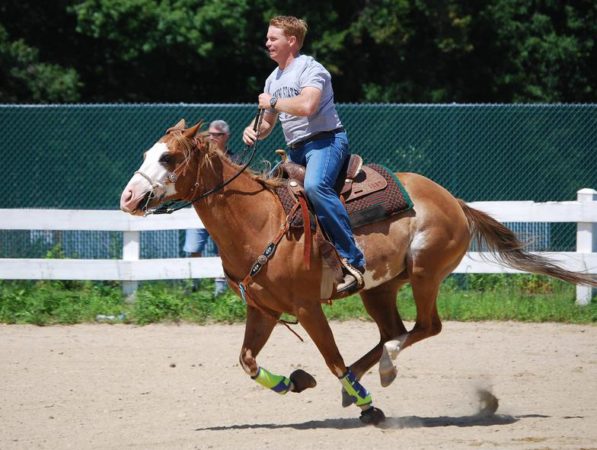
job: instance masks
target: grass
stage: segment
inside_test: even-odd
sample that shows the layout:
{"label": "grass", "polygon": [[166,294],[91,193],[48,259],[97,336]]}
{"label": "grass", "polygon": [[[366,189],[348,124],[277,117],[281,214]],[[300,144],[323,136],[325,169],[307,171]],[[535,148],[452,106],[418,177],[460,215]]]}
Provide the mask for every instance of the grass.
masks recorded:
{"label": "grass", "polygon": [[[191,292],[191,281],[142,283],[133,304],[126,303],[122,295],[120,284],[115,282],[41,281],[0,281],[0,323],[21,323],[43,325],[95,322],[97,315],[115,316],[115,320],[142,325],[151,323],[184,321],[201,324],[216,322],[235,323],[245,321],[245,305],[232,291],[214,299],[212,281],[206,279],[199,290]],[[534,322],[554,322],[588,324],[597,322],[597,301],[581,308],[575,304],[575,287],[559,281],[533,275],[453,275],[443,283],[438,302],[440,317],[444,320],[468,321],[503,320]],[[370,320],[359,298],[353,296],[324,306],[325,315],[332,320],[348,320],[353,319]],[[403,320],[414,321],[417,311],[408,285],[400,291],[396,301]]]}

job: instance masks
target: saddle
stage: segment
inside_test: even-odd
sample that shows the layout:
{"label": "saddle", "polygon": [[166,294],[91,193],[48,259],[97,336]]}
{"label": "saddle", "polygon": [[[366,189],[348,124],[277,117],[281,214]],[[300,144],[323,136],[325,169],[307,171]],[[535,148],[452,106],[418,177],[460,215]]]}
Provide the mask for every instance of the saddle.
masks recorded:
{"label": "saddle", "polygon": [[[352,155],[342,168],[335,187],[338,194],[345,204],[355,200],[358,198],[383,189],[387,188],[387,182],[384,177],[374,170],[367,166],[363,166],[363,160],[361,156],[357,155]],[[304,195],[304,180],[306,168],[304,166],[288,161],[283,155],[283,161],[278,167],[278,171],[277,176],[288,180],[288,186],[295,196]],[[277,154],[283,154],[284,150],[278,150]]]}
{"label": "saddle", "polygon": [[[361,156],[353,154],[345,164],[340,173],[335,189],[347,210],[352,228],[355,229],[361,226],[384,219],[392,215],[412,208],[412,203],[406,191],[394,173],[382,166],[375,164],[363,165],[363,160]],[[282,184],[277,190],[278,195],[288,214],[294,204],[302,198],[306,199],[304,188],[305,167],[294,163],[287,160],[284,150],[275,151],[282,157],[282,161],[277,167],[275,174],[283,180]],[[306,215],[304,211],[302,215],[296,214],[291,220],[291,228],[304,228]]]}
{"label": "saddle", "polygon": [[[377,164],[363,165],[363,159],[358,155],[351,155],[340,172],[335,188],[348,213],[352,229],[381,220],[413,207],[412,202],[398,178],[386,168]],[[317,229],[315,215],[310,209],[304,190],[305,167],[288,161],[284,150],[276,150],[283,160],[273,173],[284,181],[276,190],[279,198],[285,210],[291,228],[304,230],[305,236],[304,264],[307,269],[309,268],[311,252],[311,236],[315,231],[315,241],[324,265],[324,270],[328,269],[328,280],[322,281],[321,291],[322,299],[329,299],[333,291],[333,283],[341,274],[340,259],[334,247],[323,235],[320,229]],[[296,206],[297,201],[301,206]]]}

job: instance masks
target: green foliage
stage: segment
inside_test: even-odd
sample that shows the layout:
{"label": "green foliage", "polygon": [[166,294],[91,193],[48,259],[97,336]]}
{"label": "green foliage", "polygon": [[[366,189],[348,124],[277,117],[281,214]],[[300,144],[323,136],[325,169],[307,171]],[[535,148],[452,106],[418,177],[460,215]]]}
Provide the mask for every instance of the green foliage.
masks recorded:
{"label": "green foliage", "polygon": [[18,282],[0,281],[0,322],[7,323],[26,323],[39,325],[60,324],[71,324],[91,321],[99,314],[120,314],[122,300],[118,288],[113,285],[87,282]]}
{"label": "green foliage", "polygon": [[165,282],[155,283],[145,283],[138,292],[130,313],[130,320],[143,324],[162,321],[177,321],[182,320],[203,324],[211,321],[232,323],[244,320],[246,312],[245,306],[239,298],[229,291],[217,297],[213,297],[213,281],[203,281],[199,290],[192,292],[189,283],[169,283]]}
{"label": "green foliage", "polygon": [[22,102],[46,103],[55,102],[74,102],[80,100],[79,91],[80,85],[79,76],[75,69],[62,67],[57,64],[42,62],[39,56],[39,50],[28,45],[21,39],[11,41],[6,29],[0,24],[0,82],[0,101],[5,103]]}
{"label": "green foliage", "polygon": [[269,18],[276,14],[294,14],[308,20],[309,30],[304,52],[318,57],[333,74],[337,100],[343,102],[531,102],[595,101],[595,62],[594,37],[597,33],[596,2],[538,2],[531,0],[492,0],[487,2],[382,0],[371,2],[349,0],[324,2],[219,0],[57,0],[48,3],[31,0],[5,0],[0,6],[0,76],[3,80],[0,101],[71,101],[254,102],[268,73],[275,67],[265,54],[263,44]]}
{"label": "green foliage", "polygon": [[594,64],[593,37],[597,29],[595,18],[597,9],[594,2],[577,2],[573,5],[557,2],[536,2],[529,0],[495,0],[488,2],[465,2],[452,0],[440,2],[408,2],[401,0],[384,0],[366,5],[356,21],[352,23],[350,37],[353,43],[358,46],[356,63],[365,74],[364,99],[368,101],[465,102],[472,101],[525,102],[532,101],[551,102],[595,99],[594,71],[589,68]]}
{"label": "green foliage", "polygon": [[[213,281],[204,281],[200,289],[192,293],[189,282],[148,282],[141,285],[134,303],[126,303],[118,282],[20,282],[0,281],[0,323],[24,323],[40,325],[69,324],[95,321],[98,315],[109,316],[108,323],[123,322],[142,325],[157,322],[183,321],[204,324],[214,322],[234,323],[243,322],[246,316],[246,305],[231,291],[217,297],[213,296]],[[443,283],[438,302],[439,315],[444,320],[470,321],[507,320],[538,322],[597,323],[597,301],[581,308],[574,303],[574,286],[542,277],[527,275],[453,275]],[[322,307],[330,320],[370,320],[358,296],[352,296]],[[412,321],[416,320],[416,309],[410,288],[400,290],[397,300],[398,309],[403,320]],[[294,319],[285,315],[285,319]]]}

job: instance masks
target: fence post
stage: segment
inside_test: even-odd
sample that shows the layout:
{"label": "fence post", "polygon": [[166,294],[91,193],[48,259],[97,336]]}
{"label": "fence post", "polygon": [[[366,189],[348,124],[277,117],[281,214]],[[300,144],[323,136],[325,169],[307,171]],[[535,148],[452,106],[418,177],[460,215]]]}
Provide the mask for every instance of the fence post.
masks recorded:
{"label": "fence post", "polygon": [[[577,225],[577,231],[576,242],[577,240],[576,252],[583,253],[597,252],[597,224],[589,222],[579,222]],[[576,286],[576,303],[579,305],[588,305],[591,301],[594,292],[594,288],[587,286]],[[589,188],[585,188],[577,191],[577,200],[582,203],[587,202],[595,202],[597,199],[597,191]]]}
{"label": "fence post", "polygon": [[[123,260],[139,260],[140,256],[140,231],[123,231]],[[135,301],[136,293],[138,286],[138,281],[122,281],[122,290],[127,302],[131,303]]]}

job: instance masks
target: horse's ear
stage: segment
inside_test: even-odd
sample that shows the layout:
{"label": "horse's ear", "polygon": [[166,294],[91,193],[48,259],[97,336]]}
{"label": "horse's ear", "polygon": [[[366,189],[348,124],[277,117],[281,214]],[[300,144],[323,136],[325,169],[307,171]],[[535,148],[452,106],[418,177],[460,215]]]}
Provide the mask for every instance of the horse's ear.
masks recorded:
{"label": "horse's ear", "polygon": [[168,134],[173,131],[183,131],[186,127],[186,123],[184,119],[181,119],[175,126],[171,127],[166,130],[166,134]]}
{"label": "horse's ear", "polygon": [[198,131],[202,125],[203,121],[199,122],[193,126],[185,130],[184,129],[183,135],[188,138],[190,139],[194,138]]}

